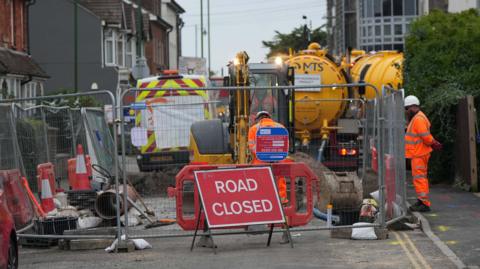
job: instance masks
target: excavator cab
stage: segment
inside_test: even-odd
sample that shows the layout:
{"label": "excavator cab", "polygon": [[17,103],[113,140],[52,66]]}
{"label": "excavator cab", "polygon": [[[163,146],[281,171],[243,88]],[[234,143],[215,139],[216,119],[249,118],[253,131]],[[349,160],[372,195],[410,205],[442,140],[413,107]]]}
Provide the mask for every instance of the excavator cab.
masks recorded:
{"label": "excavator cab", "polygon": [[[274,120],[282,124],[289,130],[290,138],[290,151],[294,152],[294,90],[290,88],[281,89],[268,87],[273,86],[286,86],[294,84],[294,70],[282,62],[270,63],[248,63],[248,56],[245,52],[241,52],[229,66],[229,76],[224,78],[224,86],[245,87],[245,89],[229,90],[228,116],[227,123],[219,119],[200,121],[192,124],[190,143],[192,152],[191,163],[228,164],[229,163],[244,164],[249,162],[250,156],[247,145],[247,136],[249,127],[255,124],[255,116],[257,112],[264,110],[270,112]],[[267,87],[261,89],[252,89],[248,87]]]}

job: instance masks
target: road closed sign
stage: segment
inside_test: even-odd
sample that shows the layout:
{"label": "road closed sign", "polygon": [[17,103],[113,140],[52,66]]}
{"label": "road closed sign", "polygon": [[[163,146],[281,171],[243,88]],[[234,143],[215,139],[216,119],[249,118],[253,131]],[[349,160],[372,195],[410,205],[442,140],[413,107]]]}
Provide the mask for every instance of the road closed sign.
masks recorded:
{"label": "road closed sign", "polygon": [[203,171],[195,171],[195,178],[200,194],[202,203],[206,216],[209,227],[215,228],[260,224],[284,223],[284,217],[276,186],[270,167],[253,167],[249,168],[223,169]]}

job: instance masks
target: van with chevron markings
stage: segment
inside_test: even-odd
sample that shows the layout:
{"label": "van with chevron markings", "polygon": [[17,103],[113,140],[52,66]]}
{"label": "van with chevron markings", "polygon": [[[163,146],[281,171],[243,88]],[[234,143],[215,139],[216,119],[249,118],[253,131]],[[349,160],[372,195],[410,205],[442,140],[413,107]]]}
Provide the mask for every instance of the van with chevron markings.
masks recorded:
{"label": "van with chevron markings", "polygon": [[144,103],[144,109],[135,110],[135,126],[147,134],[147,139],[138,149],[137,161],[140,171],[144,172],[160,170],[167,166],[182,166],[189,163],[190,151],[189,151],[190,127],[196,121],[211,119],[212,108],[209,103],[208,93],[204,90],[196,90],[207,86],[208,82],[205,76],[195,75],[182,75],[173,70],[166,70],[162,75],[138,80],[137,88],[146,90],[138,91],[135,98],[135,104]]}

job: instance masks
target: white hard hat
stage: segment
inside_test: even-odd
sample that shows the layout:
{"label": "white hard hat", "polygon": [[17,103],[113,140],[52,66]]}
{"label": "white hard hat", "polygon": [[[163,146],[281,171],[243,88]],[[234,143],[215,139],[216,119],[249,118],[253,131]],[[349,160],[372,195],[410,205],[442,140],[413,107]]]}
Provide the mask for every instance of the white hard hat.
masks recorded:
{"label": "white hard hat", "polygon": [[269,112],[267,111],[259,111],[256,115],[255,119],[258,120],[261,116],[265,116],[270,118],[271,116]]}
{"label": "white hard hat", "polygon": [[405,97],[404,102],[404,106],[407,107],[412,105],[416,105],[418,106],[420,105],[420,101],[419,100],[416,96],[412,95],[408,95],[410,96]]}

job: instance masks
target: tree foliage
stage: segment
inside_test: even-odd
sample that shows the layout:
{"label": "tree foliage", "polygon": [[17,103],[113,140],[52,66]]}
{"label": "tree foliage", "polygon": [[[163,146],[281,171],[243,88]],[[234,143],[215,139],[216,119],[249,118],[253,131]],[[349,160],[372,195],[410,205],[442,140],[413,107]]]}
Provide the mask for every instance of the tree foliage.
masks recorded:
{"label": "tree foliage", "polygon": [[437,179],[453,178],[454,168],[454,147],[456,128],[456,109],[459,99],[467,95],[474,95],[478,110],[480,95],[480,17],[478,11],[472,9],[461,13],[451,14],[436,11],[415,21],[411,26],[410,33],[406,40],[404,73],[406,93],[415,95],[420,98],[423,110],[431,120],[433,135],[445,145],[445,150],[440,154],[436,154],[432,156],[431,168],[432,176]]}
{"label": "tree foliage", "polygon": [[[269,48],[270,50],[266,57],[270,57],[279,54],[288,54],[289,48],[291,48],[297,51],[302,49],[306,49],[309,43],[304,29],[304,25],[299,27],[295,28],[289,33],[283,33],[276,31],[272,41],[262,41],[263,46]],[[326,46],[327,42],[327,33],[323,31],[319,28],[314,29],[310,31],[310,42],[317,42],[322,46]]]}

